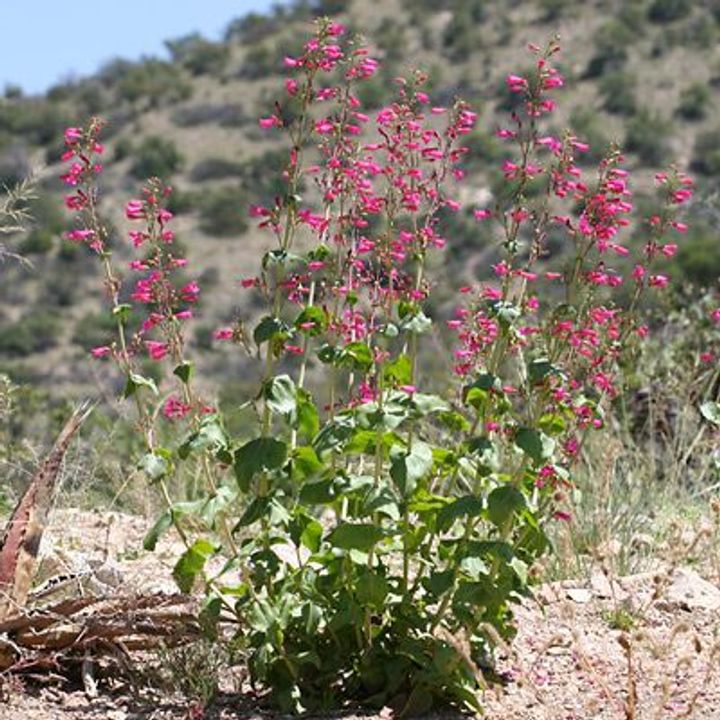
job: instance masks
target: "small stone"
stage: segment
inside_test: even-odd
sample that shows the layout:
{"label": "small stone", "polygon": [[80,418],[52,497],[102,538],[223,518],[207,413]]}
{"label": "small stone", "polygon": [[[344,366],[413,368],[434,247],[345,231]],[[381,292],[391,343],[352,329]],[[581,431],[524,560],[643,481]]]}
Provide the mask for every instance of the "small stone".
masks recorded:
{"label": "small stone", "polygon": [[689,610],[697,609],[708,610],[715,610],[720,609],[720,589],[713,584],[702,578],[698,573],[688,568],[677,568],[674,573],[670,584],[665,592],[665,597],[668,603],[680,606]]}
{"label": "small stone", "polygon": [[585,588],[567,588],[566,591],[566,596],[570,599],[577,603],[582,604],[588,603],[592,598],[592,593],[589,589]]}

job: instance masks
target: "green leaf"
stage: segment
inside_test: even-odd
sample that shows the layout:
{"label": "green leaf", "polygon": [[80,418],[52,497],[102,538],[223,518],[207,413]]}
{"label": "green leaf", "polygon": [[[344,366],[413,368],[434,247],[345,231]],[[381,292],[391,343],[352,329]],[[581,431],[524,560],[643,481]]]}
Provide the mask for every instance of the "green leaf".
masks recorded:
{"label": "green leaf", "polygon": [[401,328],[414,334],[423,334],[429,331],[432,327],[433,323],[431,319],[420,310],[417,313],[410,317],[402,320]]}
{"label": "green leaf", "polygon": [[355,427],[355,422],[353,417],[349,415],[340,415],[323,427],[314,439],[313,444],[319,456],[328,451],[341,449],[353,434]]}
{"label": "green leaf", "polygon": [[299,432],[307,438],[312,438],[319,432],[319,415],[318,410],[309,393],[303,389],[299,388],[297,392],[296,425]]}
{"label": "green leaf", "polygon": [[407,354],[401,354],[391,362],[384,366],[383,370],[385,379],[398,385],[407,385],[411,383],[412,377],[412,362]]}
{"label": "green leaf", "polygon": [[145,454],[138,463],[138,468],[142,470],[148,476],[151,481],[156,481],[169,474],[172,466],[170,460],[171,455],[169,451],[163,448],[156,448],[154,452]]}
{"label": "green leaf", "polygon": [[437,519],[437,524],[439,532],[445,532],[451,528],[455,521],[463,517],[477,517],[482,513],[484,505],[482,498],[470,495],[456,499],[452,502],[444,507],[438,512]]}
{"label": "green leaf", "polygon": [[[305,308],[297,317],[294,324],[297,331],[306,335],[315,336],[320,334],[327,328],[327,314],[323,309],[317,306],[310,306]],[[313,322],[313,326],[309,328],[304,328],[300,326]]]}
{"label": "green leaf", "polygon": [[550,374],[557,372],[557,368],[546,358],[539,358],[530,362],[528,366],[528,378],[530,383],[534,385],[543,381]]}
{"label": "green leaf", "polygon": [[288,528],[291,539],[296,546],[304,546],[313,553],[317,553],[320,548],[323,528],[319,522],[303,511],[297,511],[289,524]]}
{"label": "green leaf", "polygon": [[198,430],[189,434],[178,449],[178,455],[181,459],[185,459],[193,453],[207,449],[211,449],[215,452],[228,447],[228,439],[224,429],[222,426],[220,418],[217,414],[211,414],[204,417]]}
{"label": "green leaf", "polygon": [[367,372],[372,368],[373,362],[373,356],[372,351],[369,346],[365,343],[359,341],[347,344],[340,352],[340,360],[343,364],[361,372]]}
{"label": "green leaf", "polygon": [[552,456],[555,446],[555,441],[543,433],[529,428],[519,428],[515,437],[515,444],[525,452],[534,462],[538,464]]}
{"label": "green leaf", "polygon": [[143,542],[144,549],[148,551],[153,551],[157,545],[157,543],[162,535],[172,526],[172,512],[167,510],[160,515],[160,516],[144,537]]}
{"label": "green leaf", "polygon": [[444,413],[450,410],[450,406],[448,402],[436,395],[420,393],[414,393],[411,398],[411,403],[414,408],[420,415],[425,416],[436,413]]}
{"label": "green leaf", "polygon": [[289,375],[284,374],[270,378],[265,382],[262,389],[262,393],[265,401],[273,412],[285,416],[289,416],[295,413],[297,401],[297,389],[295,384]]}
{"label": "green leaf", "polygon": [[367,552],[378,542],[385,537],[384,532],[373,524],[353,523],[344,523],[337,526],[330,534],[327,539],[330,544],[335,547],[340,549],[349,550],[353,549]]}
{"label": "green leaf", "polygon": [[562,415],[555,413],[548,413],[541,416],[538,421],[538,426],[541,430],[549,435],[558,435],[565,431],[566,427],[566,422]]}
{"label": "green leaf", "polygon": [[199,539],[189,548],[185,551],[178,561],[173,570],[173,577],[181,592],[188,593],[191,591],[196,577],[201,573],[209,556],[214,553],[216,549],[214,545],[208,541],[203,539]]}
{"label": "green leaf", "polygon": [[407,452],[396,446],[391,450],[391,463],[390,474],[396,486],[402,495],[406,497],[413,493],[417,484],[433,467],[433,456],[431,447],[424,442],[416,440],[413,444],[411,450]]}
{"label": "green leaf", "polygon": [[704,418],[716,426],[720,426],[720,403],[711,401],[703,403],[700,407],[700,412]]}
{"label": "green leaf", "polygon": [[236,451],[234,457],[234,472],[240,488],[245,492],[249,490],[251,480],[256,473],[278,469],[284,465],[287,455],[287,447],[284,442],[268,437],[259,437],[248,442]]}
{"label": "green leaf", "polygon": [[269,316],[263,317],[255,328],[253,334],[254,342],[259,346],[265,342],[284,335],[287,331],[287,327],[280,319]]}
{"label": "green leaf", "polygon": [[320,472],[324,466],[311,446],[302,446],[296,448],[291,455],[293,470],[293,475],[299,480],[303,481],[312,476]]}
{"label": "green leaf", "polygon": [[522,511],[526,506],[525,496],[515,487],[508,484],[495,488],[488,497],[488,515],[490,520],[499,528],[504,527],[509,519],[513,517],[515,513]]}
{"label": "green leaf", "polygon": [[131,316],[132,314],[132,305],[126,303],[122,303],[117,305],[113,308],[112,313],[115,317],[119,318],[124,325]]}
{"label": "green leaf", "polygon": [[357,599],[362,605],[377,609],[383,609],[390,587],[388,582],[385,577],[374,572],[365,572],[360,577],[357,586]]}
{"label": "green leaf", "polygon": [[455,574],[454,569],[450,569],[443,571],[433,570],[428,577],[423,579],[422,583],[426,590],[432,594],[436,598],[438,598],[452,587]]}
{"label": "green leaf", "polygon": [[154,380],[135,373],[130,373],[127,378],[126,384],[124,389],[123,396],[125,398],[131,397],[140,387],[147,387],[156,395],[160,394]]}
{"label": "green leaf", "polygon": [[254,498],[248,506],[235,527],[236,530],[242,527],[246,527],[252,524],[268,514],[268,510],[271,498],[267,496]]}
{"label": "green leaf", "polygon": [[173,374],[179,378],[183,383],[187,385],[192,377],[194,373],[194,367],[193,363],[189,362],[183,362],[176,367],[173,371]]}

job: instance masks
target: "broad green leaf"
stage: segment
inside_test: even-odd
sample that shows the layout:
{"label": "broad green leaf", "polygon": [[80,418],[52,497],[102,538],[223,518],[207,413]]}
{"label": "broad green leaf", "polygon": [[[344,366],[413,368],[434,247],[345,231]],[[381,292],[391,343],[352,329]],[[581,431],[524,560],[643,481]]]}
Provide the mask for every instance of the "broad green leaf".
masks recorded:
{"label": "broad green leaf", "polygon": [[401,354],[396,358],[385,366],[383,369],[385,379],[398,385],[407,385],[411,383],[412,377],[412,363],[409,357],[405,354]]}
{"label": "broad green leaf", "polygon": [[262,390],[264,400],[273,412],[285,416],[289,416],[295,413],[297,400],[296,401],[297,391],[295,383],[288,375],[284,374],[270,378],[264,384]]}
{"label": "broad green leaf", "polygon": [[223,427],[219,416],[215,414],[205,416],[201,422],[200,428],[189,435],[178,449],[178,454],[181,459],[185,459],[192,453],[207,449],[211,449],[214,453],[228,446],[228,438]]}
{"label": "broad green leaf", "polygon": [[552,456],[555,446],[555,441],[543,433],[539,431],[528,428],[519,428],[515,436],[515,444],[525,452],[534,462],[538,464]]}
{"label": "broad green leaf", "polygon": [[414,393],[411,398],[411,403],[414,408],[420,415],[425,416],[436,413],[445,413],[450,410],[450,406],[448,402],[436,395],[420,393]]}
{"label": "broad green leaf", "polygon": [[345,365],[362,372],[366,372],[371,369],[373,362],[373,356],[372,351],[367,343],[358,341],[347,344],[340,352],[340,361]]}
{"label": "broad green leaf", "polygon": [[[297,331],[311,336],[315,336],[323,332],[327,326],[327,316],[325,311],[321,308],[317,306],[310,306],[303,309],[296,319],[294,325]],[[301,327],[307,325],[312,322],[312,327]]]}
{"label": "broad green leaf", "polygon": [[319,414],[316,406],[308,392],[302,389],[298,389],[297,394],[296,423],[298,431],[307,438],[313,438],[319,432]]}
{"label": "broad green leaf", "polygon": [[259,346],[265,342],[283,336],[287,331],[287,327],[280,319],[269,316],[263,317],[255,328],[253,334],[254,342]]}
{"label": "broad green leaf", "polygon": [[373,572],[366,572],[361,575],[357,587],[357,599],[362,605],[377,609],[383,609],[390,587],[388,582],[383,576]]}
{"label": "broad green leaf", "polygon": [[293,476],[297,479],[302,481],[320,472],[324,466],[311,446],[302,446],[296,448],[293,452],[291,457],[293,472]]}
{"label": "broad green leaf", "polygon": [[183,383],[187,385],[192,377],[194,373],[194,367],[193,363],[189,362],[184,362],[176,366],[172,373],[179,378]]}
{"label": "broad green leaf", "polygon": [[395,446],[391,451],[391,463],[390,474],[396,486],[402,495],[406,497],[413,493],[418,481],[430,472],[433,466],[433,456],[431,447],[422,441],[416,440],[409,452]]}
{"label": "broad green leaf", "polygon": [[429,331],[432,327],[433,323],[431,319],[420,310],[412,316],[403,320],[401,324],[401,328],[414,334],[423,334]]}
{"label": "broad green leaf", "polygon": [[703,403],[700,407],[700,411],[703,417],[714,425],[720,426],[720,403],[711,401]]}
{"label": "broad green leaf", "polygon": [[449,504],[440,509],[437,516],[437,524],[439,532],[445,532],[451,528],[455,521],[463,517],[477,517],[482,513],[484,505],[482,498],[470,495],[455,499]]}
{"label": "broad green leaf", "polygon": [[248,506],[235,527],[236,530],[242,527],[246,527],[252,524],[268,514],[269,506],[271,499],[268,495],[264,497],[255,497]]}
{"label": "broad green leaf", "polygon": [[330,534],[327,539],[330,544],[338,549],[350,550],[354,549],[366,552],[370,550],[374,545],[385,537],[384,532],[373,524],[355,523],[344,523],[337,526]]}
{"label": "broad green leaf", "polygon": [[178,561],[173,570],[173,577],[181,592],[189,593],[192,589],[195,579],[202,571],[209,556],[214,553],[216,549],[214,545],[208,541],[203,539],[197,539],[192,546],[185,551]]}
{"label": "broad green leaf", "polygon": [[172,467],[170,460],[171,455],[169,451],[163,448],[156,448],[154,452],[145,454],[141,459],[138,466],[150,479],[151,481],[155,481],[169,474]]}
{"label": "broad green leaf", "polygon": [[539,358],[532,361],[528,364],[528,378],[530,383],[534,385],[544,380],[550,374],[557,372],[557,370],[548,358]]}
{"label": "broad green leaf", "polygon": [[323,427],[314,439],[313,444],[319,456],[328,451],[341,449],[348,440],[353,434],[355,427],[355,422],[353,417],[349,415],[340,415]]}
{"label": "broad green leaf", "polygon": [[236,451],[234,457],[234,472],[241,490],[245,492],[249,490],[251,480],[256,473],[278,469],[284,465],[287,455],[287,447],[284,442],[268,437],[259,437],[248,442]]}
{"label": "broad green leaf", "polygon": [[514,514],[521,511],[525,508],[526,504],[525,498],[521,492],[512,485],[508,484],[495,488],[488,497],[488,514],[489,518],[498,528],[502,528]]}
{"label": "broad green leaf", "polygon": [[156,395],[160,394],[154,380],[135,373],[131,373],[128,375],[123,395],[124,399],[130,397],[141,387],[145,387],[151,390]]}

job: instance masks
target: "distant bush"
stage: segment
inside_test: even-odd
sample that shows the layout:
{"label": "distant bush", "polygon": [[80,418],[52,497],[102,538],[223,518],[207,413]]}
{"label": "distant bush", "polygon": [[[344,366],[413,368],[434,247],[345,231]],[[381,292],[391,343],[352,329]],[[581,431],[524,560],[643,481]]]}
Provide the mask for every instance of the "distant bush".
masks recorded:
{"label": "distant bush", "polygon": [[601,27],[595,35],[595,51],[587,67],[585,74],[588,78],[598,77],[609,71],[619,69],[627,60],[627,48],[632,46],[635,41],[635,34],[632,30],[616,20],[612,20]]}
{"label": "distant bush", "polygon": [[116,81],[117,92],[120,99],[133,103],[142,99],[146,100],[151,107],[158,107],[164,102],[175,102],[187,99],[192,95],[192,86],[183,76],[181,69],[172,63],[154,59],[148,59],[136,64],[125,64],[121,62],[106,67],[100,74],[109,73]]}
{"label": "distant bush", "polygon": [[3,324],[0,328],[0,354],[21,357],[49,349],[55,346],[61,331],[61,325],[59,316],[45,310],[34,312],[13,323]]}
{"label": "distant bush", "polygon": [[123,137],[117,141],[114,147],[113,159],[115,162],[119,162],[132,155],[134,148],[132,140],[128,137]]}
{"label": "distant bush", "polygon": [[224,179],[231,177],[238,177],[243,175],[244,165],[235,161],[228,160],[221,158],[208,158],[197,163],[192,169],[190,175],[191,180],[195,182],[201,182],[209,180]]}
{"label": "distant bush", "polygon": [[542,21],[548,23],[556,21],[563,17],[568,10],[573,7],[574,3],[570,0],[539,0],[539,7],[542,13]]}
{"label": "distant bush", "polygon": [[223,43],[211,42],[197,33],[194,33],[165,43],[171,55],[172,60],[188,70],[194,75],[213,74],[219,74],[224,70],[230,57],[229,47]]}
{"label": "distant bush", "polygon": [[709,227],[702,228],[696,225],[688,237],[681,243],[676,260],[677,264],[683,273],[689,280],[706,287],[715,285],[720,274],[720,254],[717,250],[718,239],[716,230]]}
{"label": "distant bush", "polygon": [[37,98],[14,100],[0,100],[0,131],[17,136],[21,136],[24,142],[40,145],[44,145],[53,142],[56,138],[73,119],[65,107]]}
{"label": "distant bush", "polygon": [[29,174],[30,166],[27,152],[23,146],[19,145],[12,145],[3,149],[0,153],[0,189],[7,186],[12,186],[17,184],[23,180]]}
{"label": "distant bush", "polygon": [[172,194],[167,199],[167,209],[171,211],[174,215],[179,215],[193,211],[196,207],[197,203],[197,197],[196,193],[181,190],[174,186]]}
{"label": "distant bush", "polygon": [[679,103],[675,113],[686,120],[701,120],[705,118],[711,101],[711,93],[707,85],[703,83],[695,83],[685,88],[681,93]]}
{"label": "distant bush", "polygon": [[570,126],[581,141],[588,143],[590,147],[587,152],[578,154],[577,162],[582,165],[597,165],[606,155],[611,142],[605,131],[602,120],[594,110],[586,107],[575,108],[570,117]]}
{"label": "distant bush", "polygon": [[696,172],[705,175],[720,175],[720,127],[700,133],[696,137],[691,165],[691,169]]}
{"label": "distant bush", "polygon": [[648,17],[652,22],[665,23],[680,19],[688,15],[692,9],[692,0],[653,0],[648,9]]}
{"label": "distant bush", "polygon": [[637,105],[635,93],[637,81],[635,75],[627,72],[614,72],[603,77],[599,82],[599,88],[603,101],[603,108],[610,113],[629,116],[635,113],[637,109]]}
{"label": "distant bush", "polygon": [[224,127],[237,127],[247,123],[248,119],[243,110],[241,105],[235,103],[215,105],[209,104],[194,105],[177,109],[172,116],[172,122],[179,127],[193,127],[205,124],[216,123]]}
{"label": "distant bush", "polygon": [[464,158],[464,165],[468,170],[477,171],[484,169],[490,164],[497,164],[505,157],[507,157],[507,150],[499,139],[490,133],[484,130],[475,130],[466,136],[463,144],[469,151]]}
{"label": "distant bush", "polygon": [[248,49],[243,60],[239,73],[239,77],[251,80],[259,79],[280,73],[281,68],[280,63],[280,57],[266,44],[259,44]]}
{"label": "distant bush", "polygon": [[54,247],[55,236],[53,232],[44,228],[36,228],[30,232],[24,240],[19,244],[19,253],[24,256],[47,254]]}
{"label": "distant bush", "polygon": [[167,179],[183,165],[183,157],[173,141],[157,136],[151,136],[144,139],[135,152],[135,161],[132,166],[131,173],[135,178],[142,179],[152,177]]}
{"label": "distant bush", "polygon": [[92,313],[86,315],[78,320],[76,324],[72,339],[73,344],[77,345],[86,350],[90,348],[107,344],[108,341],[112,339],[117,327],[116,319],[109,313]]}
{"label": "distant bush", "polygon": [[244,16],[233,20],[227,27],[224,34],[224,42],[256,43],[274,34],[278,29],[280,25],[278,18],[262,13],[252,12]]}
{"label": "distant bush", "polygon": [[626,130],[625,147],[628,151],[636,153],[641,164],[655,167],[667,162],[669,153],[668,141],[670,133],[670,124],[658,115],[643,109],[628,122]]}
{"label": "distant bush", "polygon": [[388,20],[380,25],[375,34],[375,40],[378,46],[384,53],[384,63],[395,62],[401,60],[406,51],[407,40],[406,33],[405,24],[391,20]]}
{"label": "distant bush", "polygon": [[218,237],[227,237],[239,235],[245,232],[248,226],[247,222],[248,204],[247,196],[240,187],[224,187],[208,193],[204,195],[200,209],[200,227],[203,232]]}
{"label": "distant bush", "polygon": [[469,0],[456,9],[447,25],[443,34],[443,45],[446,55],[452,60],[461,62],[467,59],[476,50],[482,46],[482,37],[480,25],[486,20],[487,14],[484,0]]}

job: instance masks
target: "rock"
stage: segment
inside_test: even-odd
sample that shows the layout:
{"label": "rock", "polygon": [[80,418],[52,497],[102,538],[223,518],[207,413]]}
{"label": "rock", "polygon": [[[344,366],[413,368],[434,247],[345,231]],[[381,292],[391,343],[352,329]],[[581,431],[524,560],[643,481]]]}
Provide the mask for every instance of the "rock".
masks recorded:
{"label": "rock", "polygon": [[697,609],[706,610],[715,610],[720,609],[720,589],[716,586],[701,577],[698,573],[688,568],[679,568],[674,571],[670,584],[665,591],[665,597],[668,603],[680,606],[689,610]]}
{"label": "rock", "polygon": [[565,591],[567,597],[577,603],[582,604],[588,603],[592,598],[592,593],[589,589],[585,588],[569,588]]}
{"label": "rock", "polygon": [[627,599],[629,593],[623,589],[617,581],[611,580],[602,572],[597,572],[592,574],[590,581],[590,585],[595,596],[602,599],[613,599],[617,601],[621,601]]}

